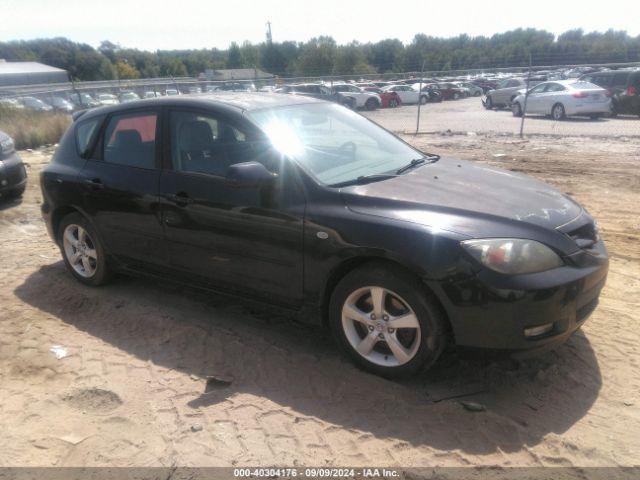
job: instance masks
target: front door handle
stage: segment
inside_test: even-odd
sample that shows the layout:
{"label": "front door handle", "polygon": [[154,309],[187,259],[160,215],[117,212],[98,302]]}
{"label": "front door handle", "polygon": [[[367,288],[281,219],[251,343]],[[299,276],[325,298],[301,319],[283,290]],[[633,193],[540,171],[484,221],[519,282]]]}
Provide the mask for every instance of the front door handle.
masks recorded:
{"label": "front door handle", "polygon": [[88,179],[83,182],[91,187],[91,188],[96,189],[103,189],[106,187],[105,186],[99,178],[95,178],[91,179]]}
{"label": "front door handle", "polygon": [[184,192],[179,192],[179,193],[167,195],[167,199],[173,203],[174,203],[179,206],[186,206],[192,203],[193,203],[193,199],[190,197]]}

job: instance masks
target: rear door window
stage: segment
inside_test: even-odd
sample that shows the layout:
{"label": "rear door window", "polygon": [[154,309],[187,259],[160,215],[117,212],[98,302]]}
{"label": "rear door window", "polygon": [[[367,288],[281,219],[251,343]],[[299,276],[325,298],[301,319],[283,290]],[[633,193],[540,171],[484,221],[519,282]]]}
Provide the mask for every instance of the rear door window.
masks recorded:
{"label": "rear door window", "polygon": [[151,169],[155,168],[157,124],[158,117],[157,113],[147,112],[142,113],[138,112],[129,114],[116,115],[111,118],[105,132],[104,139],[104,149],[103,158],[105,162],[125,165],[133,167]]}

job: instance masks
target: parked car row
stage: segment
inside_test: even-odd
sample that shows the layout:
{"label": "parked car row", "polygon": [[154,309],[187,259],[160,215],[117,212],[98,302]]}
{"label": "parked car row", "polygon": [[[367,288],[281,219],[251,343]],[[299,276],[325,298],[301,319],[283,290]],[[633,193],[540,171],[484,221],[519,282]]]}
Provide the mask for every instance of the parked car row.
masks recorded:
{"label": "parked car row", "polygon": [[142,99],[188,94],[209,93],[220,91],[256,91],[255,84],[248,82],[232,82],[230,83],[202,86],[190,86],[177,88],[149,89],[142,91],[125,90],[117,93],[105,92],[90,93],[84,92],[71,92],[49,93],[43,96],[25,96],[0,98],[0,107],[16,109],[25,109],[40,112],[49,112],[54,111],[68,113],[72,113],[79,110],[84,110],[102,106],[114,105]]}
{"label": "parked car row", "polygon": [[411,83],[385,82],[373,82],[343,83],[306,83],[282,85],[274,90],[277,93],[282,93],[305,96],[332,101],[351,108],[363,108],[369,110],[380,108],[394,108],[401,105],[422,104],[452,100],[481,95],[482,89],[472,85],[468,87],[448,82],[430,83],[417,82]]}

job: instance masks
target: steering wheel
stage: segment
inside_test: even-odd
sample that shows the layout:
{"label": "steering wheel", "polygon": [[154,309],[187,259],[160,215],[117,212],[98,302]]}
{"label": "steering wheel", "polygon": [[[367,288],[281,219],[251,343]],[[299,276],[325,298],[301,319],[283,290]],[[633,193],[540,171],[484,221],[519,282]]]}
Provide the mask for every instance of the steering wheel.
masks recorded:
{"label": "steering wheel", "polygon": [[357,149],[357,145],[353,142],[351,141],[347,141],[338,147],[337,152],[341,154],[344,154],[352,159],[355,159],[355,154]]}

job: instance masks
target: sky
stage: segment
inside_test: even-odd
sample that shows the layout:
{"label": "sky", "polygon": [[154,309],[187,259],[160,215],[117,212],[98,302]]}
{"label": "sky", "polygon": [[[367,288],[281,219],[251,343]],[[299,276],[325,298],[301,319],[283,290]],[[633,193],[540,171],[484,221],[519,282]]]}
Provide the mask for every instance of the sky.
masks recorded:
{"label": "sky", "polygon": [[294,40],[305,41],[315,36],[330,35],[339,43],[376,41],[387,38],[397,38],[408,44],[417,32],[445,38],[465,33],[471,36],[490,35],[518,28],[532,27],[547,30],[557,35],[569,29],[581,28],[585,31],[625,30],[633,37],[640,34],[636,0],[613,1],[605,4],[593,1],[547,0],[528,1],[508,0],[487,1],[477,0],[434,1],[406,0],[397,1],[321,0],[310,1],[274,0],[253,1],[247,0],[108,0],[0,0],[0,9],[3,19],[0,23],[0,41],[61,36],[97,47],[101,41],[107,39],[122,46],[152,51],[162,49],[227,48],[231,41],[257,43],[265,40],[266,21],[271,21],[274,41]]}

